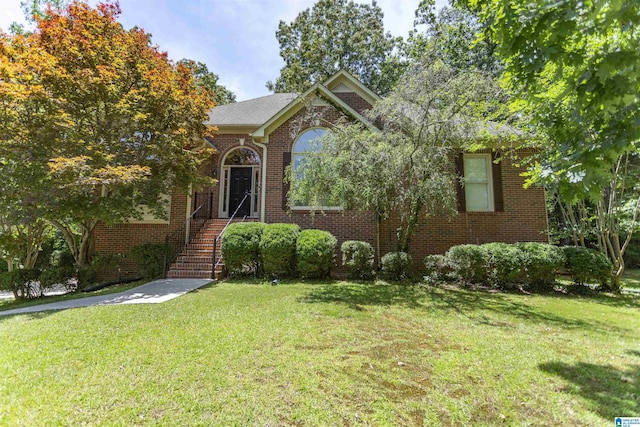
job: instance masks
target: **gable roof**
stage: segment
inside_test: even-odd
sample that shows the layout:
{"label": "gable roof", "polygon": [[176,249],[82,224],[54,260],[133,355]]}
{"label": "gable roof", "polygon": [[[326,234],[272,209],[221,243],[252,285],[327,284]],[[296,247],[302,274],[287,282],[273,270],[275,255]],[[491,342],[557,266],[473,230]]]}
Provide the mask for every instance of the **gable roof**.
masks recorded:
{"label": "gable roof", "polygon": [[291,117],[305,106],[305,101],[307,101],[317,94],[331,103],[335,106],[359,121],[372,130],[378,130],[374,125],[324,86],[320,83],[316,83],[303,94],[292,101],[252,133],[251,136],[264,141],[272,131]]}
{"label": "gable roof", "polygon": [[335,93],[346,92],[354,92],[372,105],[381,98],[365,86],[348,72],[341,70],[335,74],[323,83],[318,82],[302,94],[288,93],[278,93],[249,100],[214,107],[210,112],[205,125],[218,126],[218,133],[248,133],[257,140],[267,142],[269,134],[306,105],[317,97],[331,104],[339,110],[359,121],[371,129],[378,130],[374,125],[339,97]]}
{"label": "gable roof", "polygon": [[374,105],[377,101],[382,100],[380,96],[361,83],[358,79],[348,72],[344,70],[340,70],[322,84],[332,92],[336,93],[342,91],[339,89],[343,87],[346,89],[354,92],[366,101],[371,105]]}
{"label": "gable roof", "polygon": [[298,96],[296,93],[276,93],[274,94],[239,102],[217,106],[212,109],[209,113],[209,118],[204,124],[218,126],[249,126],[258,127],[267,121]]}

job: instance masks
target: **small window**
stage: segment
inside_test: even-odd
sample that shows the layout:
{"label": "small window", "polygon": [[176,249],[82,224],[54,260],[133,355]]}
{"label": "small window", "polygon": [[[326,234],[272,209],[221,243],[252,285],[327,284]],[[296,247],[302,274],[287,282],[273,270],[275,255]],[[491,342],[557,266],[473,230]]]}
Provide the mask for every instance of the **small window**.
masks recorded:
{"label": "small window", "polygon": [[491,154],[464,154],[464,174],[465,188],[466,210],[470,212],[483,212],[494,211],[492,180]]}

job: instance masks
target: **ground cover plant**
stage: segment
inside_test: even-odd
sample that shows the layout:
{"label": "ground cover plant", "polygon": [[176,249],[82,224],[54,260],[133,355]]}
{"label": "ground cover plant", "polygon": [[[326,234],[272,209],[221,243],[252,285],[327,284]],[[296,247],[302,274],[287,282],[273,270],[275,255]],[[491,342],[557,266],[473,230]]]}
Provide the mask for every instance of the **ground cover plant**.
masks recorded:
{"label": "ground cover plant", "polygon": [[231,281],[212,286],[162,304],[94,307],[0,318],[0,391],[0,425],[435,425],[579,425],[598,426],[611,424],[615,416],[640,413],[638,390],[640,382],[640,299],[632,296],[603,294],[590,297],[508,294],[408,284],[329,282],[283,282],[275,287],[266,282]]}

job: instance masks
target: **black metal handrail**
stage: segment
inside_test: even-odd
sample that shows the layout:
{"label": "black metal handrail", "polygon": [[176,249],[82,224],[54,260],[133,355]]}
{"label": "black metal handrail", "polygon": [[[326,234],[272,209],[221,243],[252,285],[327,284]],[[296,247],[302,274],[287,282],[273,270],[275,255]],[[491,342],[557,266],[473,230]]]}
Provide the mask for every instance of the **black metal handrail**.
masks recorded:
{"label": "black metal handrail", "polygon": [[[244,197],[235,210],[223,228],[219,235],[214,238],[213,253],[212,262],[213,260],[212,273],[212,278],[215,278],[215,271],[218,266],[222,261],[222,254],[216,259],[218,243],[222,240],[224,233],[228,227],[235,217],[238,211],[245,201],[251,194],[246,190]],[[246,217],[246,214],[243,218],[243,221]]]}
{"label": "black metal handrail", "polygon": [[204,225],[211,217],[211,203],[212,193],[205,194],[206,198],[176,230],[165,238],[165,257],[164,262],[163,277],[166,277],[169,267],[178,257],[182,252],[185,247],[189,244]]}

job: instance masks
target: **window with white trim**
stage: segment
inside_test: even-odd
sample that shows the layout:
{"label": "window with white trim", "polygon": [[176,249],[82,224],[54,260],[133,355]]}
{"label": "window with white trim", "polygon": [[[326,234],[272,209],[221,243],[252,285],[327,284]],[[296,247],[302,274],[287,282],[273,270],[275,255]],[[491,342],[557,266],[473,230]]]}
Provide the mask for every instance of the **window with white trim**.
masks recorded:
{"label": "window with white trim", "polygon": [[492,163],[491,154],[464,154],[464,171],[466,211],[471,212],[487,212],[494,211],[493,189],[492,176]]}
{"label": "window with white trim", "polygon": [[[322,146],[321,139],[327,134],[328,130],[324,128],[313,128],[305,131],[297,137],[292,149],[291,156],[294,180],[302,178],[303,172],[301,166],[304,162],[309,152],[317,151],[321,149]],[[297,200],[292,204],[294,209],[305,209],[309,208],[307,201]],[[321,209],[341,209],[340,207],[334,206],[325,206]]]}
{"label": "window with white trim", "polygon": [[321,144],[318,141],[327,134],[327,130],[323,128],[314,128],[305,131],[299,136],[294,144],[292,151],[292,157],[294,176],[299,177],[301,172],[299,171],[300,167],[308,153],[312,151],[317,151],[321,148]]}

